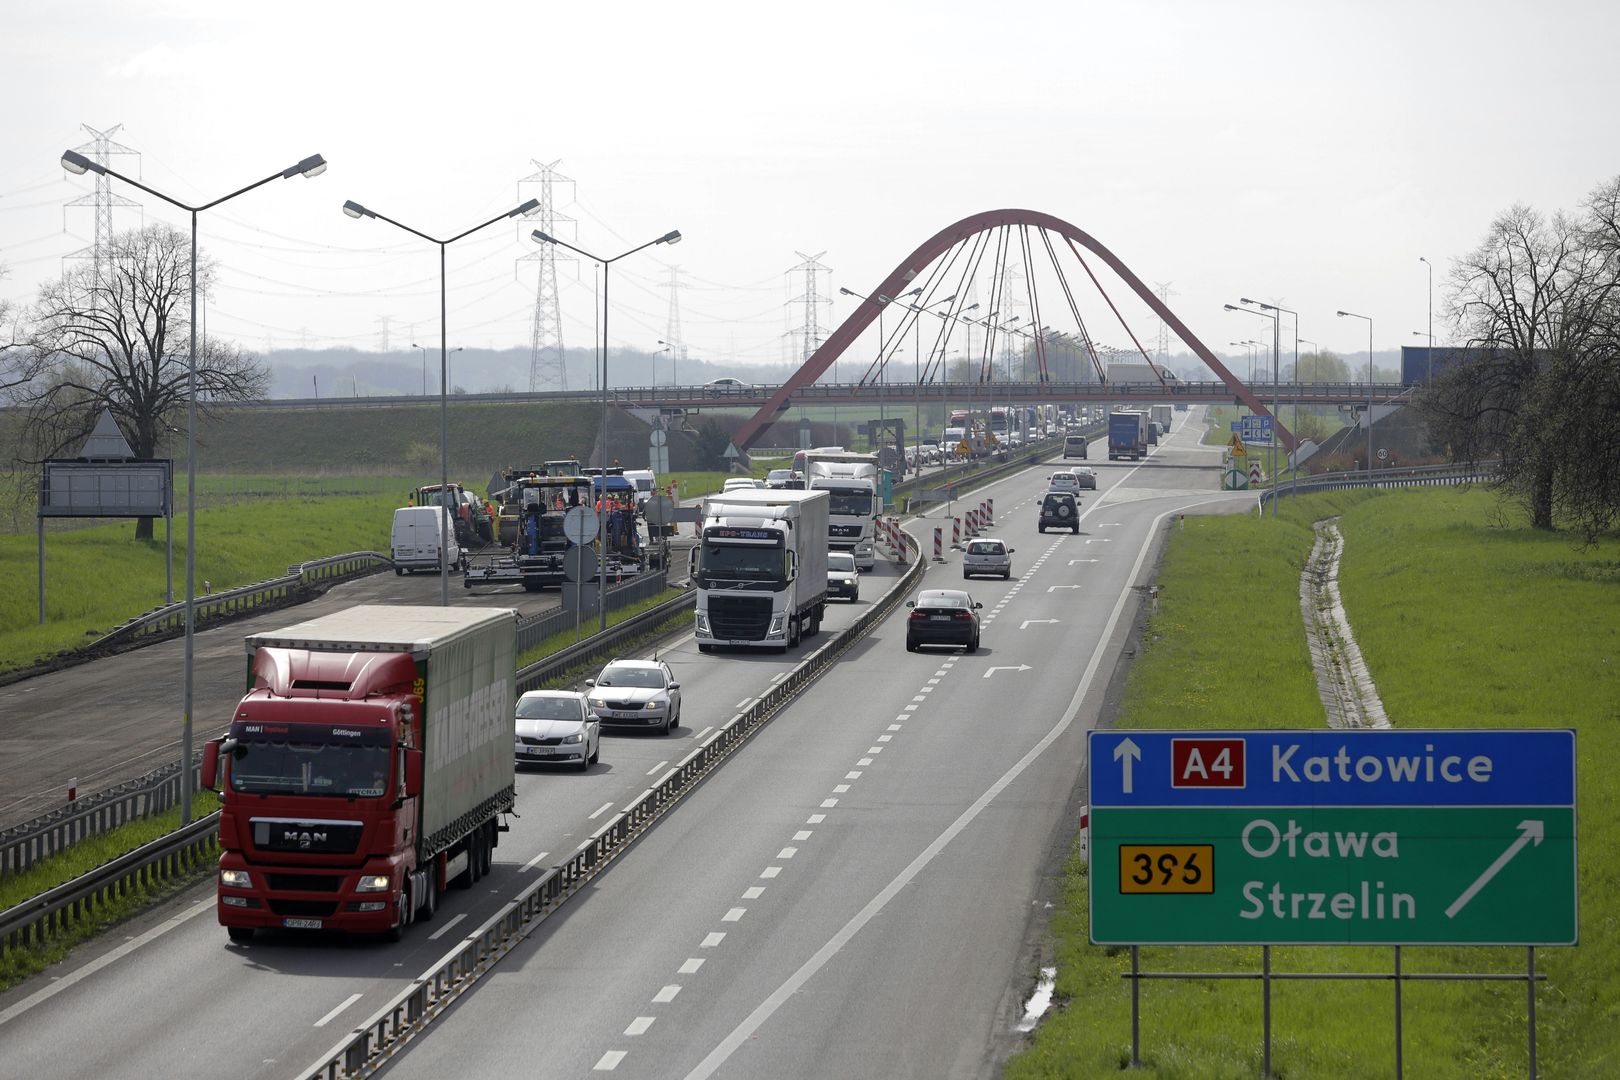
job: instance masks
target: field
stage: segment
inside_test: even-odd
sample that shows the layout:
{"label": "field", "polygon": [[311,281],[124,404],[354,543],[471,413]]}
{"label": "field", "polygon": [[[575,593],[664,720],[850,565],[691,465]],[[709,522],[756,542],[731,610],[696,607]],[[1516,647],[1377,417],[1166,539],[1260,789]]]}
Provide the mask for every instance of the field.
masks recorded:
{"label": "field", "polygon": [[[1284,501],[1281,518],[1192,518],[1170,538],[1161,572],[1160,611],[1148,620],[1141,657],[1131,668],[1117,726],[1155,728],[1309,727],[1324,724],[1305,648],[1298,601],[1299,570],[1311,544],[1311,521],[1341,513],[1346,545],[1341,577],[1346,611],[1396,727],[1574,727],[1578,732],[1581,945],[1538,951],[1538,968],[1549,975],[1538,994],[1539,1064],[1545,1077],[1605,1077],[1620,1074],[1620,935],[1620,856],[1608,842],[1620,827],[1620,784],[1605,767],[1620,754],[1620,566],[1613,539],[1597,550],[1579,550],[1567,537],[1533,533],[1486,493],[1446,491],[1323,495]],[[1011,1080],[1095,1077],[1122,1069],[1129,1052],[1128,950],[1094,947],[1087,940],[1087,866],[1075,856],[1067,868],[1064,899],[1051,924],[1059,1006],[1004,1074]],[[1404,1010],[1406,1075],[1465,1080],[1526,1075],[1526,1009],[1523,983],[1407,983]],[[1383,982],[1283,982],[1273,988],[1273,1071],[1282,1078],[1393,1076],[1392,993]],[[1255,1077],[1260,1071],[1260,993],[1255,982],[1147,982],[1143,991],[1142,1053],[1149,1074],[1170,1078]],[[1522,948],[1411,948],[1402,950],[1407,971],[1522,971]],[[1275,947],[1273,969],[1281,971],[1389,971],[1388,948]],[[1146,970],[1259,970],[1259,948],[1142,948]],[[1244,633],[1235,639],[1233,598],[1242,595]]]}

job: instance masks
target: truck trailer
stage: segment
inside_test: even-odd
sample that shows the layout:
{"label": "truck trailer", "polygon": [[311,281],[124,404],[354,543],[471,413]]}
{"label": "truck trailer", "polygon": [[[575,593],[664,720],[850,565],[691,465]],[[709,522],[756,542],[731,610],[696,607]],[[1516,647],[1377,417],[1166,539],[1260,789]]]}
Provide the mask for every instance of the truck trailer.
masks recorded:
{"label": "truck trailer", "polygon": [[1125,457],[1133,461],[1146,456],[1148,441],[1148,414],[1140,411],[1125,410],[1111,413],[1108,419],[1108,448],[1110,461]]}
{"label": "truck trailer", "polygon": [[328,930],[399,935],[414,920],[431,918],[448,883],[468,888],[490,871],[502,814],[513,810],[516,612],[510,609],[362,605],[246,639],[248,690],[232,714],[227,733],[204,744],[203,787],[222,788],[217,916],[233,941],[247,941],[259,929]]}
{"label": "truck trailer", "polygon": [[703,505],[697,566],[693,576],[696,589],[695,635],[700,651],[709,652],[720,646],[786,650],[819,631],[826,603],[829,493],[821,490],[751,489],[712,495]]}

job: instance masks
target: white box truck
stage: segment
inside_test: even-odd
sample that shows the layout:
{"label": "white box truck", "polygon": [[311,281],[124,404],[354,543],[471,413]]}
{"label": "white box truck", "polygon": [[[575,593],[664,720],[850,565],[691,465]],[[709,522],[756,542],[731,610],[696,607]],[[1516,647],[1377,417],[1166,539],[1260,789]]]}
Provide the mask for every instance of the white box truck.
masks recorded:
{"label": "white box truck", "polygon": [[824,490],[754,489],[711,495],[703,505],[695,580],[696,590],[695,638],[702,653],[724,646],[786,650],[819,631],[827,597],[828,510],[830,495]]}
{"label": "white box truck", "polygon": [[852,552],[860,569],[869,570],[875,567],[876,539],[876,522],[881,510],[879,483],[879,463],[877,455],[812,451],[805,456],[806,486],[809,490],[823,490],[829,492],[828,525],[829,547],[833,550]]}

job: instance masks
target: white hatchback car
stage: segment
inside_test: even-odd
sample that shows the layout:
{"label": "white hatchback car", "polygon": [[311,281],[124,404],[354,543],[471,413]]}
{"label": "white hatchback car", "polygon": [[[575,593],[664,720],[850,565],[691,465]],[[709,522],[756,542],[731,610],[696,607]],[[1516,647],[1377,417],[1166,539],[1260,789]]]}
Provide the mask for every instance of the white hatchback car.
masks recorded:
{"label": "white hatchback car", "polygon": [[611,661],[594,680],[587,680],[589,708],[602,724],[657,728],[659,734],[668,735],[679,723],[681,708],[680,686],[668,665],[660,661],[622,660]]}
{"label": "white hatchback car", "polygon": [[1081,480],[1075,471],[1060,471],[1055,473],[1050,477],[1048,490],[1053,491],[1062,491],[1075,492],[1081,489]]}
{"label": "white hatchback car", "polygon": [[1010,579],[1011,563],[1010,555],[1016,550],[1007,546],[1002,540],[993,538],[980,538],[969,541],[963,556],[963,579],[981,575],[998,575],[1004,579]]}
{"label": "white hatchback car", "polygon": [[554,690],[540,690],[523,693],[516,703],[515,738],[515,761],[520,764],[566,763],[576,765],[583,772],[600,759],[600,723],[588,710],[584,694]]}

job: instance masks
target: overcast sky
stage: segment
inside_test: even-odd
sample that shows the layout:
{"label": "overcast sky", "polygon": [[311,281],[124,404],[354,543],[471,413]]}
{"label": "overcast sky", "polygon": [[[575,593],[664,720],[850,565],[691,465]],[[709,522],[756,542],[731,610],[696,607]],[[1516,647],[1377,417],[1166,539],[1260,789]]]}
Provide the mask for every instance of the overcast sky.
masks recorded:
{"label": "overcast sky", "polygon": [[[651,349],[666,332],[668,264],[683,268],[682,333],[694,358],[785,359],[784,331],[804,316],[783,301],[804,291],[795,252],[824,253],[831,286],[868,292],[924,239],[963,216],[1004,206],[1043,210],[1088,231],[1149,282],[1170,282],[1170,305],[1214,351],[1270,330],[1263,320],[1221,311],[1243,294],[1298,309],[1303,337],[1348,354],[1366,350],[1366,324],[1333,316],[1339,307],[1373,316],[1378,350],[1421,342],[1428,293],[1422,255],[1434,260],[1437,308],[1450,259],[1476,245],[1493,215],[1516,202],[1567,209],[1619,168],[1620,6],[1614,0],[1318,3],[688,3],[238,3],[231,0],[5,1],[0,56],[8,106],[0,114],[0,296],[25,302],[94,236],[93,212],[61,205],[94,190],[93,179],[63,173],[60,151],[87,143],[86,123],[141,154],[110,161],[181,199],[210,200],[319,151],[331,164],[324,177],[276,182],[201,217],[201,247],[222,264],[208,329],[253,349],[346,345],[377,350],[385,316],[392,348],[438,342],[438,250],[382,222],[342,216],[348,198],[435,235],[455,234],[539,192],[517,182],[553,159],[576,184],[557,190],[563,235],[606,257],[678,228],[685,242],[632,255],[612,268],[612,347]],[[449,249],[449,344],[503,347],[529,343],[535,285],[531,223],[497,225]],[[590,264],[560,264],[565,343],[588,346],[594,332]],[[116,227],[185,217],[114,181],[113,190],[144,205],[115,211]],[[1139,306],[1121,305],[1149,348],[1156,330]],[[855,305],[840,296],[822,318],[835,326]],[[1094,337],[1128,346],[1124,333],[1099,322]]]}

